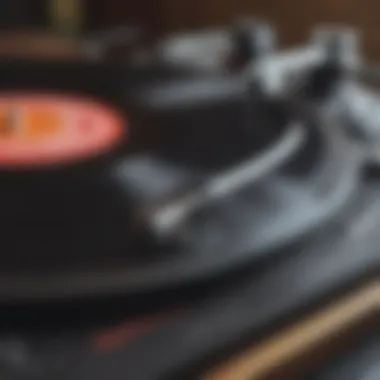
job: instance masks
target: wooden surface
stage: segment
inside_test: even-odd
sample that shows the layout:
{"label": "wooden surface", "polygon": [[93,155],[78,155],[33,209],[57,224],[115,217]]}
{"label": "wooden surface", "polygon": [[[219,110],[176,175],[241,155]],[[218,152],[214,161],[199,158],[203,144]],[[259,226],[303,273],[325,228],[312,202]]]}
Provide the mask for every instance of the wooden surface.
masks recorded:
{"label": "wooden surface", "polygon": [[42,33],[28,31],[16,30],[0,33],[0,58],[6,57],[21,58],[41,60],[60,60],[69,61],[81,59],[83,54],[80,44],[72,41],[66,38]]}
{"label": "wooden surface", "polygon": [[340,300],[323,310],[296,323],[291,327],[279,333],[264,343],[256,345],[212,371],[203,377],[202,380],[248,380],[279,379],[283,380],[296,378],[301,373],[320,363],[339,352],[346,344],[363,334],[366,329],[378,326],[380,309],[380,283],[376,282]]}

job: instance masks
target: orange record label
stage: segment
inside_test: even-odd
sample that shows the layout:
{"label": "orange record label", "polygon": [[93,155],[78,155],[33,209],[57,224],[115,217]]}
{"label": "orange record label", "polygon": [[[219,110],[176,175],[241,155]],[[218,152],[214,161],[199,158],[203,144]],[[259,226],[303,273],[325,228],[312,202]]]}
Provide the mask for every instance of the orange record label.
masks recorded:
{"label": "orange record label", "polygon": [[82,98],[68,97],[57,95],[6,94],[0,96],[0,167],[19,167],[58,164],[62,164],[92,157],[107,152],[122,140],[127,130],[124,118],[115,110],[100,103]]}

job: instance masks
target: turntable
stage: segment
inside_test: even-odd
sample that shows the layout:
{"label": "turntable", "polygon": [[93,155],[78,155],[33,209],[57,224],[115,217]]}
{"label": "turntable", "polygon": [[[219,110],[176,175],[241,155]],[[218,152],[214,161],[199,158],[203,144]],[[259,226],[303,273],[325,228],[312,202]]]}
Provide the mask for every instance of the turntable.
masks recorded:
{"label": "turntable", "polygon": [[[346,307],[344,323],[372,320],[379,307],[377,228],[380,224],[380,211],[377,160],[373,143],[376,126],[367,109],[373,110],[378,101],[375,89],[371,92],[362,77],[376,87],[377,72],[359,60],[358,42],[351,30],[325,28],[317,32],[309,45],[290,51],[276,49],[274,29],[262,21],[242,21],[232,29],[168,38],[146,51],[146,60],[128,59],[124,62],[3,60],[0,64],[0,173],[3,240],[0,270],[1,333],[0,338],[0,372],[5,379],[152,379],[219,378],[212,368],[245,348],[302,319],[329,303],[338,302],[356,288],[370,287],[355,297],[367,300],[359,316]],[[224,370],[222,379],[264,378],[270,371],[255,372],[246,363],[229,377]],[[209,55],[203,52],[213,45]]]}

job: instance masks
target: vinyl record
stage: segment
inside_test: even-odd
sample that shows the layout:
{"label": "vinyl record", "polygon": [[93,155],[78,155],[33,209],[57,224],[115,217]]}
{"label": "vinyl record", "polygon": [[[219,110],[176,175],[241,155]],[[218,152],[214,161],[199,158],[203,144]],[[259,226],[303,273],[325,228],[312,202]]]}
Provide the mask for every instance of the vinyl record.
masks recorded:
{"label": "vinyl record", "polygon": [[[177,179],[182,187],[189,182],[189,171],[181,169],[176,175],[173,168],[156,160],[146,161],[143,154],[120,162],[100,181],[89,180],[72,182],[71,194],[65,181],[66,199],[70,196],[70,202],[59,202],[53,197],[55,208],[50,220],[57,220],[57,213],[66,216],[64,228],[53,223],[45,223],[43,230],[33,222],[29,223],[38,234],[37,244],[33,231],[27,239],[23,237],[22,241],[34,242],[34,251],[30,254],[19,240],[8,240],[8,249],[16,248],[23,259],[8,260],[8,265],[2,264],[0,276],[1,292],[2,297],[21,299],[39,299],[47,297],[72,297],[87,295],[132,294],[150,292],[195,282],[231,271],[249,263],[260,262],[271,259],[285,247],[300,242],[320,227],[337,217],[357,189],[357,180],[361,162],[355,152],[346,148],[345,143],[328,138],[324,128],[314,130],[320,139],[310,141],[289,160],[284,161],[277,172],[269,172],[258,181],[229,197],[204,205],[181,226],[190,233],[190,240],[186,239],[170,247],[160,244],[147,248],[135,239],[134,214],[140,205],[156,204],[157,198],[144,198],[143,191],[152,190],[161,177],[167,181]],[[313,146],[325,153],[316,156],[317,160],[300,171],[300,163],[304,163],[303,157],[308,157]],[[177,194],[174,187],[165,194]],[[140,167],[134,177],[136,165]],[[24,226],[23,231],[29,230]]]}
{"label": "vinyl record", "polygon": [[[0,170],[0,179],[3,195],[0,204],[2,210],[3,252],[0,258],[0,295],[7,298],[68,297],[117,293],[142,293],[209,278],[250,263],[268,260],[284,248],[301,242],[321,226],[335,218],[357,190],[361,158],[344,139],[327,132],[329,126],[306,107],[298,107],[284,99],[269,99],[240,78],[217,77],[206,83],[211,90],[204,102],[205,93],[198,88],[202,80],[182,80],[170,92],[165,82],[149,82],[155,72],[98,65],[68,64],[0,65],[0,86],[9,91],[63,92],[66,98],[58,97],[61,104],[94,110],[87,100],[76,101],[74,106],[68,97],[92,98],[116,123],[109,121],[106,139],[97,115],[97,138],[71,139],[70,149],[54,150],[48,158],[57,162],[57,155],[72,164],[22,170]],[[52,128],[64,129],[54,112],[44,139],[51,139]],[[165,190],[159,194],[154,191],[164,184]],[[81,142],[81,154],[75,147]],[[55,95],[48,103],[59,100]]]}

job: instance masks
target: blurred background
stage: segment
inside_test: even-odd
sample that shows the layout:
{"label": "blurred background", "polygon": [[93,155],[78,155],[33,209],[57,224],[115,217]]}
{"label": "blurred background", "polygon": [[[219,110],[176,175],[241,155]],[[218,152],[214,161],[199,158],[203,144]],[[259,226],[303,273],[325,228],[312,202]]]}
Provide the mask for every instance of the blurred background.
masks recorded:
{"label": "blurred background", "polygon": [[283,44],[291,44],[306,40],[311,28],[315,23],[332,22],[346,23],[362,29],[364,50],[372,59],[380,59],[380,36],[378,32],[380,17],[380,2],[376,0],[0,0],[0,24],[3,29],[47,29],[74,36],[94,30],[104,29],[120,25],[132,24],[142,27],[151,38],[171,32],[188,30],[202,27],[227,25],[241,15],[250,14],[265,17],[276,25]]}

